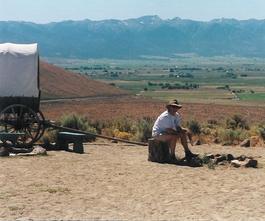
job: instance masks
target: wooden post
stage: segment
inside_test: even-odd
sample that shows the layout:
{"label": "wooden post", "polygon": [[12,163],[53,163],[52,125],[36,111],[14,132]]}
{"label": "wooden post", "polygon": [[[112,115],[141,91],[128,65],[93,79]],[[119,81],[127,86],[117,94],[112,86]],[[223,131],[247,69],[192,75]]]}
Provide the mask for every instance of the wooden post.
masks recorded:
{"label": "wooden post", "polygon": [[170,156],[169,147],[168,143],[156,140],[157,139],[152,138],[148,140],[148,151],[149,149],[148,161],[156,162],[161,163],[170,163]]}

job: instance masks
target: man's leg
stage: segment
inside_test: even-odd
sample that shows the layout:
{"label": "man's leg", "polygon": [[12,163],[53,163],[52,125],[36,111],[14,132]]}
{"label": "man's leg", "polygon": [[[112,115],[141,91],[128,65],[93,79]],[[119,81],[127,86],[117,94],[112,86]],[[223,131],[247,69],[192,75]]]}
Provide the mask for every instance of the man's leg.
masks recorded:
{"label": "man's leg", "polygon": [[177,136],[171,135],[169,136],[171,136],[169,145],[170,147],[170,151],[171,157],[175,159],[176,158],[175,155],[175,151],[177,139]]}
{"label": "man's leg", "polygon": [[192,153],[190,150],[188,146],[187,137],[186,131],[182,131],[178,134],[180,135],[181,143],[184,149],[185,153],[186,160],[187,159],[189,159],[195,156],[197,156],[197,155]]}
{"label": "man's leg", "polygon": [[153,138],[160,141],[167,142],[169,144],[170,152],[172,158],[176,158],[175,156],[175,152],[176,144],[178,137],[174,135],[160,135]]}

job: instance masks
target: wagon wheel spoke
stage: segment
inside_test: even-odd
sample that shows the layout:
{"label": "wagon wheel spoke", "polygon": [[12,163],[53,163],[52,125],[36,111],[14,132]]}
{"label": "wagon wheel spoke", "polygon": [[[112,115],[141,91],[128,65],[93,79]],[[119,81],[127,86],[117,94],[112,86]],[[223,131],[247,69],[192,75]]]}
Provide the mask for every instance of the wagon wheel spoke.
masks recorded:
{"label": "wagon wheel spoke", "polygon": [[21,119],[23,115],[23,107],[20,107],[19,110],[18,118]]}
{"label": "wagon wheel spoke", "polygon": [[10,128],[8,131],[9,133],[13,133],[17,131],[13,128]]}
{"label": "wagon wheel spoke", "polygon": [[31,132],[29,128],[26,129],[28,135],[30,136],[33,141],[34,137]]}
{"label": "wagon wheel spoke", "polygon": [[29,134],[32,134],[32,131],[30,127],[27,127],[26,130]]}
{"label": "wagon wheel spoke", "polygon": [[15,128],[8,124],[5,125],[5,130],[6,132],[10,132],[11,130],[15,131]]}
{"label": "wagon wheel spoke", "polygon": [[11,110],[14,115],[16,115],[14,107],[12,107]]}

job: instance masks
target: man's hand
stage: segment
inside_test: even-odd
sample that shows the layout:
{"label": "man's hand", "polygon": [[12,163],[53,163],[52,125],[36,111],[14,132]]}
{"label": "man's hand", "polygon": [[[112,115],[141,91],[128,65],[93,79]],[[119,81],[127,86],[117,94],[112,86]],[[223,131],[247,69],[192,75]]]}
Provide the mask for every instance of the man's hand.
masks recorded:
{"label": "man's hand", "polygon": [[187,133],[188,131],[188,129],[180,126],[178,126],[177,125],[176,130],[178,133],[182,132],[183,133]]}
{"label": "man's hand", "polygon": [[186,133],[190,130],[189,129],[182,127],[181,126],[181,131]]}

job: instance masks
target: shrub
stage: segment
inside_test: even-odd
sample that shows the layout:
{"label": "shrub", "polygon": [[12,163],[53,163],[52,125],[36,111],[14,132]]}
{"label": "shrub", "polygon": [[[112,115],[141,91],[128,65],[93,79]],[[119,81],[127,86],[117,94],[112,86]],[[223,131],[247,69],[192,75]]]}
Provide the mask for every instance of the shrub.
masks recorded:
{"label": "shrub", "polygon": [[115,137],[126,140],[129,140],[133,135],[131,133],[120,131],[117,129],[116,128],[113,132],[114,136]]}
{"label": "shrub", "polygon": [[204,135],[211,135],[212,131],[211,128],[207,127],[203,127],[202,129],[201,127],[201,133]]}
{"label": "shrub", "polygon": [[144,117],[143,119],[137,121],[135,125],[135,132],[136,130],[134,137],[133,136],[134,140],[135,140],[143,142],[147,142],[148,140],[152,135],[152,128],[154,121],[152,118],[148,117]]}
{"label": "shrub", "polygon": [[234,130],[238,128],[245,129],[249,129],[249,127],[245,119],[243,119],[243,117],[239,115],[234,115],[232,118],[227,120],[226,123],[228,129],[234,129]]}
{"label": "shrub", "polygon": [[95,128],[97,133],[100,134],[101,134],[102,130],[102,129],[106,127],[106,123],[105,122],[96,120],[96,121],[91,122],[90,125]]}
{"label": "shrub", "polygon": [[133,126],[134,122],[130,119],[125,117],[117,119],[107,122],[104,124],[104,128],[102,128],[102,133],[107,136],[113,136],[121,139],[125,139],[128,140],[132,138],[134,133],[135,133],[135,130]]}
{"label": "shrub", "polygon": [[248,132],[247,134],[246,130],[239,129],[233,130],[235,129],[220,129],[218,132],[218,136],[221,140],[223,144],[230,145],[234,145],[238,144],[242,141],[248,137]]}
{"label": "shrub", "polygon": [[213,125],[217,125],[218,124],[217,120],[213,119],[209,119],[207,122],[208,124]]}
{"label": "shrub", "polygon": [[207,128],[214,129],[218,127],[219,123],[216,121],[218,120],[210,119],[207,121]]}
{"label": "shrub", "polygon": [[113,137],[114,135],[114,130],[113,132],[112,128],[104,128],[101,130],[101,134],[107,136]]}
{"label": "shrub", "polygon": [[263,127],[262,125],[259,129],[259,132],[261,137],[265,142],[265,124]]}
{"label": "shrub", "polygon": [[120,118],[113,121],[109,123],[108,127],[112,128],[113,130],[118,129],[119,131],[132,133],[134,129],[133,128],[133,121],[130,119],[126,117],[122,117],[124,118]]}
{"label": "shrub", "polygon": [[79,116],[75,114],[70,114],[72,115],[65,115],[61,118],[60,122],[62,126],[66,127],[83,131],[85,131],[93,133],[97,133],[96,127],[95,129],[88,120],[88,119],[82,116]]}
{"label": "shrub", "polygon": [[193,134],[198,135],[201,133],[201,127],[199,123],[200,122],[194,121],[196,120],[192,120],[187,123],[189,129]]}
{"label": "shrub", "polygon": [[223,129],[225,130],[221,130],[220,133],[219,137],[221,138],[222,143],[226,145],[230,145],[235,144],[235,140],[238,140],[238,133],[236,133],[236,131],[232,129]]}

